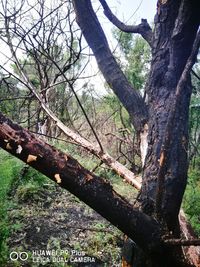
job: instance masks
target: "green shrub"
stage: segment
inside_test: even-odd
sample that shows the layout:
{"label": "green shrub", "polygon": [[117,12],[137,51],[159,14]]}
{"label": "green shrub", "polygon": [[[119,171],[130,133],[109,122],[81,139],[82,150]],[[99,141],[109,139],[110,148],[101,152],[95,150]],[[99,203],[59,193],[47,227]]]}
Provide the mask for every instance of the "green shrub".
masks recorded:
{"label": "green shrub", "polygon": [[189,219],[189,220],[193,227],[195,231],[199,236],[200,234],[200,170],[198,169],[192,169],[194,170],[190,170],[189,173],[188,184],[185,192],[183,204],[184,211],[185,211]]}

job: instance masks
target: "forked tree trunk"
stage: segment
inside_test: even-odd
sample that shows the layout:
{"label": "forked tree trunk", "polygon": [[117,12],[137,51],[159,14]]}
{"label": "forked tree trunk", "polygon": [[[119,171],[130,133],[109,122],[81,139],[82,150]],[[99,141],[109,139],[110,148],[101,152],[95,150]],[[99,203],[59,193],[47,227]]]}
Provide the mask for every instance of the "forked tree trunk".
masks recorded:
{"label": "forked tree trunk", "polygon": [[[187,74],[187,80],[181,84],[181,91],[179,84],[185,67],[192,50],[193,45],[199,25],[198,0],[169,0],[165,1],[159,0],[157,4],[157,13],[155,19],[155,29],[148,41],[152,48],[152,60],[150,73],[146,88],[148,96],[148,115],[146,114],[145,105],[134,89],[129,87],[126,80],[120,71],[109,49],[107,41],[97,17],[92,8],[91,0],[73,0],[78,23],[83,33],[97,60],[99,67],[108,83],[121,101],[128,112],[138,133],[142,136],[141,132],[144,130],[144,125],[148,124],[148,150],[145,163],[141,194],[140,199],[143,212],[157,219],[162,225],[162,230],[164,234],[174,237],[180,237],[178,216],[187,180],[188,160],[187,156],[188,142],[188,112],[191,93],[191,83],[190,78]],[[144,267],[155,266],[186,266],[186,263],[181,263],[181,259],[183,255],[182,250],[173,248],[174,249],[166,249],[163,254],[154,256],[139,252],[137,260],[132,266]],[[105,13],[111,22],[125,31],[141,33],[142,37],[147,29],[150,36],[151,31],[141,23],[138,27],[126,27],[113,16],[107,5],[105,0],[100,0]],[[172,259],[175,254],[178,261]]]}

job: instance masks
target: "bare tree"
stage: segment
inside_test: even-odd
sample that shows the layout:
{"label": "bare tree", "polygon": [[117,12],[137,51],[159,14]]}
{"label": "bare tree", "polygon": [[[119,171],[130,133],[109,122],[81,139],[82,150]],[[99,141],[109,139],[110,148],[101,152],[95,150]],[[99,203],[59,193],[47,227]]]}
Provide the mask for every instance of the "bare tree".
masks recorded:
{"label": "bare tree", "polygon": [[[71,96],[71,89],[69,89],[68,82],[72,86],[74,82],[79,76],[82,70],[85,66],[80,64],[80,57],[83,63],[81,40],[82,35],[80,31],[74,29],[74,16],[72,13],[72,7],[70,2],[66,3],[66,11],[62,10],[65,3],[58,4],[52,3],[47,5],[45,1],[37,1],[33,7],[25,0],[16,12],[14,12],[15,4],[9,1],[5,1],[5,6],[2,5],[3,23],[2,31],[4,34],[1,39],[6,44],[10,51],[13,62],[13,66],[14,70],[18,76],[31,92],[31,88],[38,93],[44,103],[58,114],[64,104],[67,111],[67,105],[68,100]],[[36,103],[36,114],[35,118],[36,122],[34,122],[32,117],[31,123],[36,125],[36,129],[51,136],[51,131],[55,130],[50,119],[45,118],[45,114]],[[57,97],[61,101],[53,101]]]}
{"label": "bare tree", "polygon": [[[85,58],[84,51],[81,40],[82,36],[81,32],[74,26],[75,20],[70,2],[66,2],[67,14],[63,11],[63,4],[47,8],[44,1],[38,2],[33,11],[29,13],[29,5],[25,0],[26,5],[24,4],[20,6],[16,15],[12,8],[3,8],[4,25],[2,29],[4,33],[2,37],[3,42],[7,44],[12,57],[15,74],[7,70],[2,66],[5,72],[20,82],[30,93],[32,97],[27,99],[27,118],[21,122],[28,123],[27,127],[31,130],[48,137],[55,137],[58,133],[62,133],[69,138],[99,158],[104,163],[137,188],[140,188],[139,182],[134,179],[134,174],[103,150],[101,143],[82,105],[78,95],[75,91],[74,86],[78,79],[82,79],[82,73],[88,62]],[[77,102],[86,118],[86,124],[88,122],[97,141],[97,145],[87,141],[75,131],[79,127],[74,127],[73,116],[73,106],[69,106],[73,93]],[[63,112],[67,113],[67,121],[63,119]],[[32,12],[36,16],[30,20]],[[5,1],[6,5],[10,7],[9,1]],[[21,50],[25,56],[21,59]],[[68,124],[73,130],[62,123]],[[20,24],[23,19],[26,23]],[[28,22],[26,17],[30,14]],[[78,110],[75,108],[75,114]]]}

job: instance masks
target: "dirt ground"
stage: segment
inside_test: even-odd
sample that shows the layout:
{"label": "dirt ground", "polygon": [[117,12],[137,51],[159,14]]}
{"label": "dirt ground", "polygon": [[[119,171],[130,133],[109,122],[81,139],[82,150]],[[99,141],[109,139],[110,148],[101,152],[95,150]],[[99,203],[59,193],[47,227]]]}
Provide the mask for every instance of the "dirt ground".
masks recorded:
{"label": "dirt ground", "polygon": [[10,258],[6,267],[19,267],[24,266],[28,267],[49,266],[55,266],[60,267],[64,266],[71,267],[69,266],[79,267],[86,266],[90,267],[107,266],[120,266],[121,256],[121,248],[123,244],[123,234],[90,208],[65,190],[54,186],[49,190],[50,184],[43,188],[38,192],[22,200],[15,199],[14,204],[9,212],[9,219],[13,229],[8,243],[10,251]]}

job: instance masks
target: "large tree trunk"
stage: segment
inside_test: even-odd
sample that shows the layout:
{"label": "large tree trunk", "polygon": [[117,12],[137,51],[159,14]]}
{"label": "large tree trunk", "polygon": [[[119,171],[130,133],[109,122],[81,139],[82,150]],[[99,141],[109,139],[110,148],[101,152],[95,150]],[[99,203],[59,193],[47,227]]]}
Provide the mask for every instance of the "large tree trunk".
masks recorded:
{"label": "large tree trunk", "polygon": [[190,76],[181,91],[177,96],[177,86],[187,61],[191,53],[199,24],[197,12],[197,1],[167,1],[164,5],[160,0],[157,14],[155,18],[155,29],[153,42],[152,55],[153,55],[147,90],[149,102],[149,127],[148,150],[144,171],[141,197],[143,210],[148,214],[154,214],[163,221],[169,232],[179,234],[178,219],[178,215],[187,180],[188,161],[187,157],[188,147],[188,119],[189,105],[191,93],[191,87]]}

